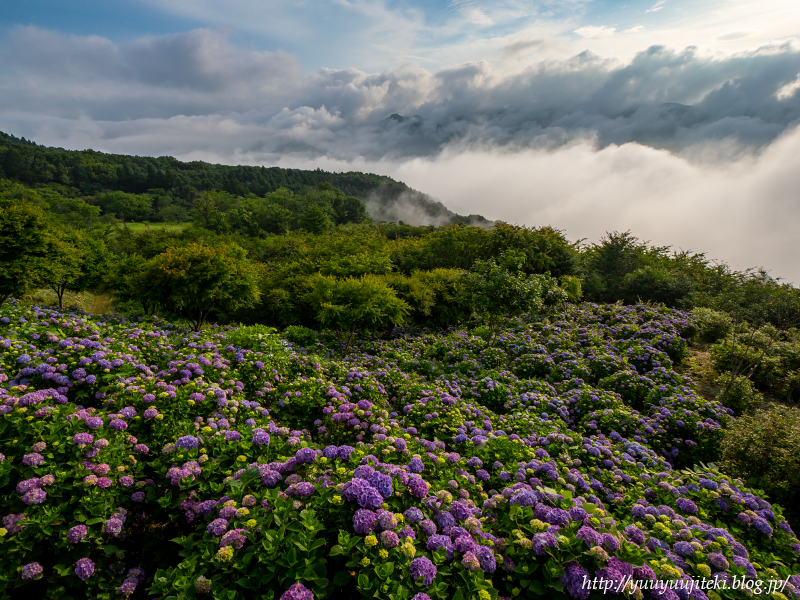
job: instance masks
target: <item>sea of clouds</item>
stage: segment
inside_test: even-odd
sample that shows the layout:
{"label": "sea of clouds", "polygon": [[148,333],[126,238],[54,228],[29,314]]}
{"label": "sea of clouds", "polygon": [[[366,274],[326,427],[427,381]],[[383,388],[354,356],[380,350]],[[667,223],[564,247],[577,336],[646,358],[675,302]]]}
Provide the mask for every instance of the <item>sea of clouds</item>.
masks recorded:
{"label": "sea of clouds", "polygon": [[[598,241],[606,231],[626,230],[660,245],[701,252],[739,268],[765,266],[775,275],[800,283],[800,264],[796,259],[800,213],[800,43],[790,41],[728,55],[656,46],[644,49],[627,62],[583,52],[568,58],[530,58],[523,65],[478,61],[432,71],[411,63],[372,74],[355,69],[322,69],[308,73],[293,55],[246,49],[232,43],[228,33],[205,29],[120,43],[96,36],[72,36],[33,27],[16,27],[0,46],[0,130],[53,146],[226,163],[369,171],[389,175],[441,200],[452,211],[527,225],[551,225],[565,230],[569,238]],[[533,40],[526,50],[547,42]]]}

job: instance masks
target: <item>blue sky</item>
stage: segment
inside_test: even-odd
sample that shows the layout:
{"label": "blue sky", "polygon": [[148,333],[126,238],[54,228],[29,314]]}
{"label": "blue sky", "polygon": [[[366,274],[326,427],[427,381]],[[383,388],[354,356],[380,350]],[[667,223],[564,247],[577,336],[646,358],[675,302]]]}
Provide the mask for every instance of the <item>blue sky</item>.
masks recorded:
{"label": "blue sky", "polygon": [[0,5],[0,130],[53,146],[226,163],[369,171],[390,175],[438,198],[454,210],[527,225],[548,224],[565,229],[570,237],[597,240],[607,231],[628,229],[654,243],[701,251],[740,268],[763,265],[799,283],[800,266],[795,259],[800,204],[800,3],[796,0],[290,0],[27,0]]}
{"label": "blue sky", "polygon": [[646,42],[678,46],[694,45],[719,51],[733,51],[792,35],[799,19],[795,2],[784,0],[745,2],[733,0],[497,0],[490,2],[475,0],[336,0],[198,0],[80,1],[30,0],[5,4],[0,11],[0,22],[7,32],[15,26],[32,26],[80,36],[101,36],[120,43],[147,36],[157,36],[203,28],[230,31],[236,43],[249,48],[271,51],[283,50],[299,58],[306,69],[351,67],[376,71],[414,60],[430,68],[441,68],[461,57],[468,60],[495,59],[507,44],[544,37],[561,43],[563,52],[589,49],[628,58]]}

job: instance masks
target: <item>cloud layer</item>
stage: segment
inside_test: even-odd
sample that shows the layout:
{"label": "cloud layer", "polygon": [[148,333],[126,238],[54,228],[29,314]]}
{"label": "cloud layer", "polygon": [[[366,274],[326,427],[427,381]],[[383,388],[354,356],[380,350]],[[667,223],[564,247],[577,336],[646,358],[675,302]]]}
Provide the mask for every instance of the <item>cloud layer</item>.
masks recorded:
{"label": "cloud layer", "polygon": [[432,72],[412,63],[373,74],[354,69],[324,69],[306,74],[294,56],[244,48],[233,43],[229,33],[203,29],[118,44],[104,38],[69,36],[30,27],[16,28],[0,48],[0,129],[50,145],[238,164],[262,164],[370,171],[391,175],[444,201],[451,210],[531,225],[550,224],[567,230],[568,236],[598,240],[606,230],[628,230],[652,241],[707,253],[740,268],[761,264],[798,283],[800,270],[793,259],[800,209],[797,197],[800,148],[800,45],[791,41],[727,56],[652,46],[625,63],[584,52],[568,58],[519,63],[519,57],[559,43],[550,39],[519,41],[506,47],[506,62],[470,62]]}
{"label": "cloud layer", "polygon": [[0,123],[49,143],[78,144],[89,122],[109,148],[126,144],[126,138],[149,139],[151,151],[185,154],[191,149],[227,154],[249,152],[258,160],[297,154],[341,159],[430,156],[453,144],[488,144],[513,147],[555,147],[578,138],[593,138],[600,147],[631,142],[678,151],[711,141],[732,140],[745,148],[769,143],[800,117],[800,46],[791,42],[725,57],[701,55],[691,47],[680,52],[655,45],[639,53],[626,65],[585,52],[566,60],[542,61],[513,72],[483,60],[432,72],[411,64],[371,75],[354,69],[322,70],[307,75],[291,55],[242,49],[232,44],[225,33],[207,30],[140,39],[122,46],[100,37],[74,37],[29,27],[16,29],[0,53],[5,66],[0,73]]}

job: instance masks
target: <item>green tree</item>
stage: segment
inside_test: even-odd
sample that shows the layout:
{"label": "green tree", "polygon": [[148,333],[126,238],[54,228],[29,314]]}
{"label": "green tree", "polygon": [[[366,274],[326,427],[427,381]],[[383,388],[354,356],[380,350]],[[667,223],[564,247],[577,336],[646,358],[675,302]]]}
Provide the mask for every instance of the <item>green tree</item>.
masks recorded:
{"label": "green tree", "polygon": [[309,279],[309,290],[307,297],[316,315],[316,320],[323,326],[334,330],[344,356],[352,344],[357,332],[365,330],[399,325],[403,323],[410,310],[408,304],[397,297],[394,291],[377,276],[369,275],[359,278],[351,278],[339,279],[318,274]]}
{"label": "green tree", "polygon": [[115,301],[130,302],[136,302],[140,304],[145,315],[153,316],[158,308],[158,299],[153,289],[153,280],[149,277],[148,266],[148,261],[140,255],[133,254],[124,256],[118,256],[114,262],[114,267],[106,280],[106,284],[113,294]]}
{"label": "green tree", "polygon": [[322,234],[327,232],[330,227],[330,221],[327,214],[324,209],[319,206],[313,205],[307,207],[301,216],[300,225],[302,229],[314,234]]}
{"label": "green tree", "polygon": [[63,308],[63,299],[66,291],[81,292],[98,286],[102,281],[107,270],[108,256],[105,245],[90,234],[69,228],[63,228],[54,233],[46,255],[46,260],[49,266],[46,283],[56,294],[58,298],[59,306]]}
{"label": "green tree", "polygon": [[238,204],[238,199],[229,193],[220,191],[212,190],[201,194],[196,198],[194,203],[195,213],[195,223],[202,228],[219,233],[227,233],[231,229],[229,212],[233,210]]}
{"label": "green tree", "polygon": [[91,203],[101,208],[105,214],[112,215],[123,221],[142,221],[149,220],[152,216],[152,209],[153,201],[152,197],[146,194],[131,194],[120,191],[108,191],[98,194],[90,199]]}
{"label": "green tree", "polygon": [[493,259],[476,261],[469,272],[464,274],[464,292],[475,316],[483,321],[490,330],[489,344],[492,344],[502,317],[506,315],[515,316],[528,312],[541,310],[544,306],[546,298],[558,289],[557,281],[548,275],[525,275],[522,271],[524,256],[520,252],[509,250],[501,254],[499,263]]}
{"label": "green tree", "polygon": [[189,321],[195,330],[200,330],[211,312],[223,310],[229,312],[252,304],[259,298],[257,271],[247,258],[244,250],[236,244],[221,244],[217,246],[191,243],[181,247],[172,247],[149,261],[142,276],[148,281],[148,289],[144,290],[150,303],[169,307]]}
{"label": "green tree", "polygon": [[10,296],[20,297],[34,287],[47,280],[51,270],[47,257],[54,244],[52,233],[49,228],[49,224],[42,210],[35,206],[0,197],[0,307]]}

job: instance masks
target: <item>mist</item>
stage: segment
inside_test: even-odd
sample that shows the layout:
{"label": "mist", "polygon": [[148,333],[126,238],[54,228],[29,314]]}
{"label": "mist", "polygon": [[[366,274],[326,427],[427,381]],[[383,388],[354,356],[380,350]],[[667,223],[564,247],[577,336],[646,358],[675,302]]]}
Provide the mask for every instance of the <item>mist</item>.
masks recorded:
{"label": "mist", "polygon": [[[630,230],[636,237],[674,249],[705,253],[708,259],[726,263],[738,270],[763,266],[774,276],[796,285],[800,280],[800,263],[797,259],[800,236],[800,128],[794,127],[759,152],[741,153],[736,160],[720,162],[715,158],[731,148],[707,146],[692,149],[691,158],[635,143],[599,147],[587,140],[553,150],[512,150],[496,147],[448,147],[439,156],[398,161],[342,161],[327,159],[313,161],[314,165],[331,170],[357,170],[389,175],[442,201],[448,209],[461,214],[477,213],[489,219],[530,226],[550,225],[565,232],[571,241],[598,242],[607,232]],[[283,166],[306,168],[312,164],[303,160],[283,160]]]}

